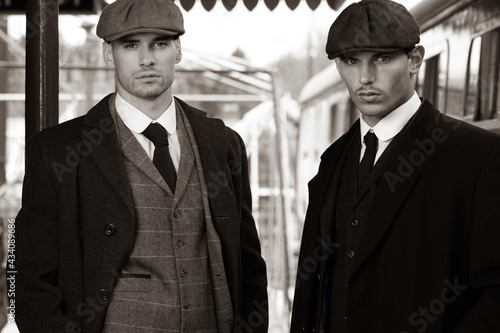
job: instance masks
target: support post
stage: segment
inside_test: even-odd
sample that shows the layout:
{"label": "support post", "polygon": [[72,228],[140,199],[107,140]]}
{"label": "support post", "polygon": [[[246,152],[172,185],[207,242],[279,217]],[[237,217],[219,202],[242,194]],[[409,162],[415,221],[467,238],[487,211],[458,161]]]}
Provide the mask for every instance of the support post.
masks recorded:
{"label": "support post", "polygon": [[58,23],[59,7],[58,0],[35,0],[31,1],[26,1],[26,90],[25,109],[26,137],[36,133],[47,127],[58,124],[59,112],[58,90],[59,88],[59,62],[58,50],[59,46],[58,33]]}
{"label": "support post", "polygon": [[[7,129],[6,122],[7,124],[8,110],[8,103],[5,101],[0,101],[0,186],[6,182],[6,165]],[[7,93],[7,76],[8,68],[0,69],[0,93]],[[0,42],[0,61],[7,61],[8,59],[7,43],[2,39]],[[2,15],[0,18],[0,29],[7,35],[7,16]]]}

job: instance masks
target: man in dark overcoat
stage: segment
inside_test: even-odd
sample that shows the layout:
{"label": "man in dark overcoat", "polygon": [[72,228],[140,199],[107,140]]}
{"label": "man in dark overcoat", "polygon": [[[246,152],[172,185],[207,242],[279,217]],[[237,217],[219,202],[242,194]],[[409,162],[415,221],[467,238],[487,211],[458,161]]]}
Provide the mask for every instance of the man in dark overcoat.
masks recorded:
{"label": "man in dark overcoat", "polygon": [[97,28],[97,35],[104,39],[103,53],[106,64],[115,69],[117,92],[107,96],[85,115],[36,134],[27,143],[22,208],[16,220],[16,271],[15,318],[20,332],[35,333],[83,332],[87,333],[168,332],[267,332],[268,318],[266,266],[262,257],[255,223],[251,213],[251,199],[245,146],[238,134],[224,125],[221,120],[208,118],[205,113],[172,96],[174,65],[181,61],[182,55],[179,37],[184,31],[182,14],[172,0],[117,0],[103,10]]}
{"label": "man in dark overcoat", "polygon": [[362,115],[345,135],[331,145],[322,155],[318,173],[309,183],[310,202],[306,215],[299,258],[291,327],[291,332],[380,333],[489,333],[500,332],[500,136],[442,114],[429,101],[419,98],[414,89],[416,76],[424,58],[424,49],[420,44],[420,28],[412,15],[400,4],[385,0],[365,0],[348,6],[331,26],[326,47],[328,58],[334,59],[352,100]]}

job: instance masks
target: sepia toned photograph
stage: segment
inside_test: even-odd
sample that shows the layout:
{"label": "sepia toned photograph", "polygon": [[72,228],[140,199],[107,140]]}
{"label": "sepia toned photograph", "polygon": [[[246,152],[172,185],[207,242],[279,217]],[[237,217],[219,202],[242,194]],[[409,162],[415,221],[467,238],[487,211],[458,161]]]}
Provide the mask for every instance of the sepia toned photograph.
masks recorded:
{"label": "sepia toned photograph", "polygon": [[496,0],[0,0],[0,333],[319,333],[500,333],[500,2]]}

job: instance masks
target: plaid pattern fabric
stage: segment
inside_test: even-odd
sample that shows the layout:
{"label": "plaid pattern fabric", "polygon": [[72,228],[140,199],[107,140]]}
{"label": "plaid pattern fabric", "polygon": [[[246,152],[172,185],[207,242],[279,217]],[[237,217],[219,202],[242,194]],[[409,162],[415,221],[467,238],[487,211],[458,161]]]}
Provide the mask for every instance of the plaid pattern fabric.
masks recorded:
{"label": "plaid pattern fabric", "polygon": [[[205,214],[205,219],[207,232],[209,259],[212,276],[212,280],[218,328],[218,332],[223,333],[228,333],[232,331],[234,318],[231,298],[226,278],[222,254],[222,249],[220,239],[214,226],[210,210],[207,185],[204,175],[202,164],[193,130],[184,112],[180,112],[184,122],[187,134],[192,145],[192,149],[198,170],[198,174],[200,181],[202,197]],[[176,101],[176,110],[182,110],[182,108]],[[177,115],[179,118],[179,111]]]}
{"label": "plaid pattern fabric", "polygon": [[212,281],[207,239],[207,229],[204,217],[204,203],[197,164],[183,118],[178,111],[177,124],[179,141],[181,145],[181,155],[175,195],[174,197],[160,174],[133,135],[114,112],[123,153],[126,157],[126,166],[133,194],[137,221],[136,241],[128,263],[122,269],[122,277],[117,284],[108,310],[104,329],[104,333],[153,332],[218,332]]}

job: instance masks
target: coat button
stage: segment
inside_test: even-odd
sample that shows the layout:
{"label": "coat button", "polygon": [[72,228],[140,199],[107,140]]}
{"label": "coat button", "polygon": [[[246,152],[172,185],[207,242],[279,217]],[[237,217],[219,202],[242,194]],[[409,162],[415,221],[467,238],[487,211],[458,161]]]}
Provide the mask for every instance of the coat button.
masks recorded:
{"label": "coat button", "polygon": [[354,251],[353,252],[352,250],[348,252],[347,255],[349,258],[353,258],[355,254]]}
{"label": "coat button", "polygon": [[352,220],[351,223],[352,226],[358,226],[359,222],[358,220]]}
{"label": "coat button", "polygon": [[180,275],[183,277],[185,277],[187,274],[188,273],[184,270],[182,270]]}
{"label": "coat button", "polygon": [[106,302],[108,302],[110,300],[111,296],[111,294],[109,290],[105,289],[101,289],[98,293],[98,297],[101,301]]}
{"label": "coat button", "polygon": [[185,243],[181,240],[180,239],[177,243],[178,248],[179,247],[182,247],[184,244]]}
{"label": "coat button", "polygon": [[111,236],[116,232],[116,228],[113,224],[109,224],[105,226],[104,231],[107,236]]}

